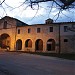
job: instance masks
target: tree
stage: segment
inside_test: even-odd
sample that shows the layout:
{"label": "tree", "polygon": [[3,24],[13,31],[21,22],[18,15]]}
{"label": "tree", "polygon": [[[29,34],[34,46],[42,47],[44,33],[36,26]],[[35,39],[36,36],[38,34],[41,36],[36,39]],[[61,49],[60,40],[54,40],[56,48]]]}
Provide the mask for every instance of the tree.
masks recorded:
{"label": "tree", "polygon": [[[33,8],[33,6],[37,4],[38,4],[38,9],[39,7],[39,3],[44,2],[50,1],[53,2],[51,8],[50,13],[53,7],[53,3],[57,4],[56,5],[56,9],[57,8],[59,7],[59,11],[58,14],[57,14],[54,16],[58,15],[56,21],[59,17],[59,15],[63,10],[67,10],[68,8],[68,11],[71,7],[71,9],[75,8],[75,0],[30,0],[32,10]],[[66,16],[66,15],[65,14],[65,16]]]}
{"label": "tree", "polygon": [[[62,9],[74,8],[75,5],[71,3],[74,3],[75,1],[75,0],[30,0],[31,4],[31,8],[32,6],[32,4],[37,3],[43,2],[52,1],[54,2]],[[59,2],[59,3],[58,4],[58,2]]]}
{"label": "tree", "polygon": [[[33,18],[35,17],[38,12],[39,8],[43,8],[43,6],[40,6],[40,3],[44,2],[45,3],[49,1],[51,4],[52,5],[48,7],[50,8],[49,15],[51,13],[53,8],[56,8],[58,11],[58,13],[54,15],[53,19],[55,17],[57,18],[55,20],[56,22],[59,17],[61,12],[62,14],[63,15],[69,18],[69,16],[67,16],[64,14],[63,13],[63,12],[64,10],[70,12],[70,9],[75,9],[75,0],[24,0],[19,6],[15,7],[13,7],[7,4],[6,1],[7,0],[1,0],[0,3],[0,9],[1,7],[6,15],[7,15],[7,14],[6,8],[7,8],[11,8],[13,10],[17,8],[24,7],[22,6],[27,5],[24,10],[25,10],[29,7],[33,8],[31,9],[33,10],[37,10]],[[5,5],[6,7],[5,9]],[[36,8],[36,6],[37,6],[37,7]],[[45,9],[46,9],[46,8],[45,7]],[[72,12],[72,11],[71,10],[71,12]],[[74,11],[74,13],[75,13],[75,12]]]}

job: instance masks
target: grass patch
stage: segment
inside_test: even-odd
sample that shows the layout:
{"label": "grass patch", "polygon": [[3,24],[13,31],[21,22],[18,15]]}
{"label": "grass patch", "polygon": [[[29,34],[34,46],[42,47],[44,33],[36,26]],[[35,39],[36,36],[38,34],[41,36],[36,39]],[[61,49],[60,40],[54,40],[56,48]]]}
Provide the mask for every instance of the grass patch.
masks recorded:
{"label": "grass patch", "polygon": [[65,53],[67,54],[62,54],[52,53],[48,53],[36,52],[32,53],[34,52],[30,52],[30,54],[34,54],[46,56],[55,57],[66,59],[73,60],[75,60],[75,54],[69,54]]}
{"label": "grass patch", "polygon": [[11,52],[23,53],[33,54],[45,56],[56,57],[65,59],[74,60],[75,60],[75,54],[71,54],[67,53],[63,54],[64,53],[60,54],[56,53],[52,53],[40,52],[31,52],[19,51],[13,51]]}

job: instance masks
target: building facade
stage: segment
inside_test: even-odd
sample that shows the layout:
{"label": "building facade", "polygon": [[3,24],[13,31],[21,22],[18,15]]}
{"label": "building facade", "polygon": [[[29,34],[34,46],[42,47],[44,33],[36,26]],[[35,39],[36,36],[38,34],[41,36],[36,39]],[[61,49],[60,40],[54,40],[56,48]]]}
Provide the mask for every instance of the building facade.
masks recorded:
{"label": "building facade", "polygon": [[75,26],[75,22],[71,22],[57,23],[53,23],[53,20],[49,19],[48,18],[45,22],[45,24],[41,24],[29,25],[17,19],[11,17],[5,16],[4,18],[0,19],[0,50],[5,50],[7,49],[11,51],[24,51],[39,52],[44,52],[59,53],[57,52],[66,53],[75,53],[75,28],[74,30]]}

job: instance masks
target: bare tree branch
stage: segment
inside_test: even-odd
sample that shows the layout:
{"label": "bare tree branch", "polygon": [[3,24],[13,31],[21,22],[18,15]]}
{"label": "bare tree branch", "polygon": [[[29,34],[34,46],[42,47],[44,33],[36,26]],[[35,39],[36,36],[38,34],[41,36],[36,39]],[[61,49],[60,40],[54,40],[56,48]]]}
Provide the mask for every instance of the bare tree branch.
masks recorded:
{"label": "bare tree branch", "polygon": [[[48,14],[48,18],[49,18],[49,14],[51,13],[53,8],[55,8],[58,9],[58,13],[53,18],[55,18],[57,16],[57,17],[55,21],[60,17],[60,14],[63,14],[65,17],[67,17],[67,18],[71,18],[64,14],[63,13],[62,11],[64,10],[67,11],[67,8],[69,11],[70,9],[75,9],[75,0],[24,0],[24,2],[22,2],[19,6],[16,7],[12,7],[8,5],[5,1],[5,0],[3,0],[2,2],[0,2],[0,5],[2,8],[6,16],[7,14],[6,8],[4,6],[5,5],[7,8],[11,8],[11,11],[17,8],[23,7],[24,12],[28,7],[31,7],[32,8],[32,10],[36,10],[36,12],[34,16],[32,19],[34,19],[38,12],[38,10],[40,10],[39,8],[44,8],[46,11],[49,10],[49,13],[47,13]],[[52,5],[49,7],[49,9],[47,9],[48,7],[46,8],[43,7],[43,6],[40,6],[40,3],[42,3],[42,2],[48,2],[49,1],[49,2],[52,2]],[[27,6],[24,7],[25,3]],[[56,7],[55,4],[56,4]],[[3,4],[5,4],[3,5]],[[36,7],[35,7],[36,6]],[[70,11],[69,12],[70,12]]]}
{"label": "bare tree branch", "polygon": [[6,0],[4,0],[0,3],[1,6],[5,1]]}
{"label": "bare tree branch", "polygon": [[40,8],[38,8],[34,16],[31,20],[33,20],[37,14],[39,9]]}
{"label": "bare tree branch", "polygon": [[59,18],[60,12],[62,12],[61,8],[59,11],[53,18],[56,16],[57,16],[56,21],[55,19],[55,23],[58,18]]}
{"label": "bare tree branch", "polygon": [[[49,13],[50,14],[52,10],[54,2],[52,2],[52,5],[50,10]],[[49,18],[49,15],[48,16]]]}

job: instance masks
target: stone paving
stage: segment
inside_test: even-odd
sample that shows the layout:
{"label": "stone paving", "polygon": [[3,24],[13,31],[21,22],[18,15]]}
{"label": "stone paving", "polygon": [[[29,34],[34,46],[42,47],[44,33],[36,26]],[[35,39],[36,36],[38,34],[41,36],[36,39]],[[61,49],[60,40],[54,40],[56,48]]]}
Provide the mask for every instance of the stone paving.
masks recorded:
{"label": "stone paving", "polygon": [[8,52],[10,53],[6,52],[0,52],[0,75],[75,75],[75,61],[73,60],[74,61],[70,60],[62,59],[53,57],[49,57],[45,56],[35,55],[23,53],[12,53]]}

